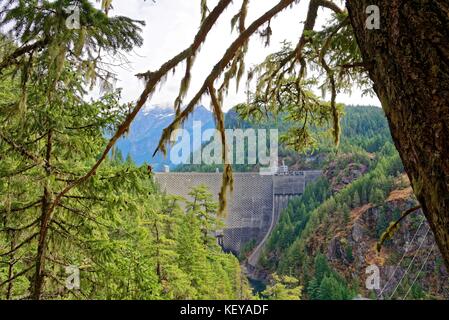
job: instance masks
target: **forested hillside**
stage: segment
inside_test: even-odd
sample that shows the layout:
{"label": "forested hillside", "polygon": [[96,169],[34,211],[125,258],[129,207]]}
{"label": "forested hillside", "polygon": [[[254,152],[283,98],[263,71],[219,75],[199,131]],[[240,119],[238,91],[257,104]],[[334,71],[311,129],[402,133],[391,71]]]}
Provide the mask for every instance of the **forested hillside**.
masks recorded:
{"label": "forested hillside", "polygon": [[[307,187],[306,192],[290,202],[288,208],[284,211],[265,248],[260,264],[261,274],[274,272],[298,277],[305,288],[304,295],[306,299],[351,299],[359,295],[372,298],[445,298],[449,297],[448,275],[422,213],[418,211],[401,222],[399,229],[384,245],[381,251],[377,252],[377,244],[390,223],[399,219],[402,212],[416,206],[416,200],[404,174],[400,159],[390,140],[387,124],[380,109],[356,107],[347,109],[342,122],[343,133],[342,145],[338,153],[328,158],[324,166],[324,175],[319,181]],[[374,263],[381,271],[381,290],[367,290],[365,286],[365,269]]]}
{"label": "forested hillside", "polygon": [[[391,138],[384,114],[380,108],[369,106],[349,106],[344,109],[341,124],[342,129],[341,144],[337,149],[331,138],[331,134],[327,125],[323,125],[323,127],[315,127],[314,130],[321,133],[314,147],[307,148],[301,152],[296,151],[289,147],[281,140],[279,147],[279,160],[281,164],[283,160],[292,170],[320,169],[325,165],[328,158],[336,152],[357,151],[364,150],[367,152],[376,152],[384,145],[387,140],[391,142]],[[270,114],[260,120],[256,120],[252,118],[244,118],[239,114],[238,106],[225,114],[224,121],[225,129],[271,129],[275,128],[279,130],[279,135],[283,137],[287,136],[289,129],[292,127],[291,122],[286,120],[285,115],[276,115]],[[177,166],[174,171],[215,172],[218,167],[222,171],[223,165],[194,165],[188,164]],[[258,171],[258,165],[243,165],[233,164],[233,170],[240,172],[251,171]],[[245,141],[245,154],[247,154],[248,143]]]}
{"label": "forested hillside", "polygon": [[[139,113],[133,123],[127,135],[117,142],[117,151],[121,153],[124,159],[130,157],[137,165],[141,165],[147,163],[152,165],[154,171],[163,171],[163,166],[167,165],[172,168],[174,165],[169,158],[159,153],[155,155],[152,154],[156,148],[158,140],[164,129],[173,119],[175,115],[174,111],[172,107],[164,107],[152,106],[146,108]],[[194,122],[200,123],[202,131],[215,127],[212,113],[203,106],[197,108],[192,115],[184,125],[183,128],[189,133],[191,138],[193,135],[193,126]],[[170,152],[170,148],[168,148],[168,155]]]}
{"label": "forested hillside", "polygon": [[[0,0],[0,300],[138,299],[311,300],[372,299],[449,299],[449,234],[449,89],[448,0],[419,1],[309,0],[301,22],[300,38],[281,41],[274,51],[270,47],[277,16],[304,1],[292,0],[261,1],[201,0],[195,26],[176,19],[192,17],[188,1],[179,1],[165,13],[148,8],[163,1],[129,1],[129,8],[114,11],[126,1],[110,0]],[[217,203],[205,185],[189,186],[193,180],[182,181],[190,188],[189,199],[169,194],[156,183],[155,174],[172,160],[164,158],[173,147],[175,130],[185,127],[190,134],[193,120],[202,120],[203,129],[216,127],[220,134],[220,146],[225,145],[226,129],[279,129],[279,161],[291,169],[280,173],[288,176],[268,178],[266,193],[248,183],[239,209],[246,214],[224,226],[233,178],[232,171],[259,172],[259,164],[179,165],[175,171],[223,172]],[[376,94],[383,108],[342,105],[339,94],[358,91]],[[246,58],[256,36],[272,52],[259,62]],[[173,103],[173,110],[156,110],[152,116],[144,113],[156,95]],[[230,229],[235,234],[239,257],[227,252],[223,240]],[[156,37],[145,37],[145,24],[155,17],[175,23],[165,29],[165,22],[150,30]],[[367,33],[366,13],[374,8],[374,20],[382,21],[382,28]],[[369,269],[379,270],[380,284],[370,289],[365,282]],[[233,12],[229,39],[218,26],[227,12]],[[171,39],[164,39],[166,30],[184,28]],[[133,12],[144,13],[140,20],[119,14]],[[227,112],[227,101],[244,101]],[[118,84],[128,86],[133,95],[130,99]],[[315,169],[314,176],[296,171]],[[194,148],[203,148],[209,143],[202,140]],[[280,33],[293,34],[291,25]],[[227,152],[220,152],[220,162],[224,162]],[[321,28],[319,17],[328,20]],[[215,175],[202,175],[217,181]],[[209,103],[211,112],[201,105]]]}
{"label": "forested hillside", "polygon": [[[398,154],[393,146],[385,116],[380,108],[361,106],[349,106],[344,108],[341,125],[342,133],[340,146],[336,148],[329,136],[324,133],[314,148],[298,153],[281,145],[279,157],[289,166],[290,170],[323,169],[323,177],[307,187],[303,195],[292,200],[284,211],[265,246],[256,274],[258,278],[269,282],[273,274],[297,277],[303,287],[303,299],[352,299],[360,295],[374,299],[417,299],[430,298],[441,299],[449,297],[448,273],[420,209],[402,221],[397,231],[392,234],[392,238],[384,243],[380,253],[377,248],[380,239],[391,223],[397,221],[403,212],[417,205]],[[256,123],[244,120],[233,110],[226,114],[225,123],[227,128],[258,128],[277,126],[284,135],[289,129],[289,123],[273,119]],[[381,278],[381,289],[369,290],[365,287],[366,269],[371,265],[379,267]],[[178,170],[214,171],[218,166],[181,166]],[[239,258],[244,261],[254,247],[254,243],[248,243]],[[234,166],[234,170],[255,171],[257,166]]]}

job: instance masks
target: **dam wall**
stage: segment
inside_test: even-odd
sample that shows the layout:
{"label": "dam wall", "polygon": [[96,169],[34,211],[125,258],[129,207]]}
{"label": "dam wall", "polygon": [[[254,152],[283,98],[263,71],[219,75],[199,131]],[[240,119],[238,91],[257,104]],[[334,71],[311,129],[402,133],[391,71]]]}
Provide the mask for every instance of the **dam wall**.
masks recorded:
{"label": "dam wall", "polygon": [[[270,233],[278,221],[280,214],[286,207],[290,198],[303,194],[306,185],[321,176],[321,171],[299,171],[294,174],[278,175],[261,175],[257,173],[233,173],[234,179],[234,192],[228,194],[228,206],[222,242],[223,249],[238,254],[247,242],[255,241],[256,245],[248,259],[249,265],[255,265],[260,255],[263,245],[268,238]],[[191,200],[188,194],[194,186],[206,185],[217,202],[222,180],[222,173],[200,173],[194,172],[180,173],[170,172],[168,173],[156,173],[155,177],[162,191],[171,194],[179,195],[187,199]]]}

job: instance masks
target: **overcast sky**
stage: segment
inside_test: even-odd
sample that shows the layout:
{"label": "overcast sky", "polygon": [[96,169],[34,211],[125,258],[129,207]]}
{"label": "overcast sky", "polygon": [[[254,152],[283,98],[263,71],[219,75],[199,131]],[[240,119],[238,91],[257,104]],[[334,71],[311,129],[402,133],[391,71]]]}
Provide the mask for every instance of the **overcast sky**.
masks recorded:
{"label": "overcast sky", "polygon": [[[149,70],[156,70],[163,63],[190,45],[195,34],[199,28],[200,16],[200,0],[157,0],[155,4],[150,0],[114,0],[112,15],[123,15],[139,20],[144,20],[146,25],[143,31],[144,45],[129,55],[130,67],[126,69],[119,68],[114,70],[118,73],[119,82],[117,86],[123,88],[123,102],[135,101],[140,94],[144,84],[136,79],[135,74]],[[209,35],[205,44],[196,60],[192,75],[191,88],[187,97],[191,97],[199,88],[213,66],[222,56],[229,45],[238,34],[230,32],[230,20],[237,12],[241,1],[234,1],[234,5],[229,8]],[[270,53],[280,48],[281,41],[286,40],[296,42],[300,34],[305,17],[308,1],[303,0],[300,4],[289,10],[282,12],[271,23],[273,34],[270,47],[265,48],[259,37],[254,37],[251,41],[246,61],[247,67],[261,62]],[[161,90],[155,93],[149,104],[153,105],[172,106],[178,92],[179,82],[184,72],[184,66],[177,68],[177,74],[168,78]],[[338,101],[348,104],[381,105],[377,98],[362,97],[360,91],[354,89],[352,96],[340,94]],[[272,6],[277,0],[252,0],[250,4],[247,23],[248,24]],[[223,105],[226,110],[245,100],[244,85],[237,93],[233,85]],[[318,26],[324,25],[326,21],[322,13]],[[211,8],[218,0],[208,0]],[[205,99],[201,102],[209,107],[209,101]]]}

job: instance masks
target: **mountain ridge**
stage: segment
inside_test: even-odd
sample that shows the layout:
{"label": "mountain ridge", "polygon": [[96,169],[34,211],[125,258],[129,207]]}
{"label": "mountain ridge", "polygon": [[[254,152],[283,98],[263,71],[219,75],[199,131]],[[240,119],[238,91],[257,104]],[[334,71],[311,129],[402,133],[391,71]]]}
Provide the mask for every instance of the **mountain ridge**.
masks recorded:
{"label": "mountain ridge", "polygon": [[[173,108],[157,106],[145,107],[137,116],[130,128],[128,135],[120,139],[117,143],[117,148],[125,158],[129,155],[137,165],[141,165],[145,163],[151,164],[155,171],[161,171],[165,165],[172,167],[174,166],[168,158],[164,157],[161,153],[157,153],[153,158],[152,155],[156,148],[163,131],[174,119],[175,113]],[[202,126],[202,130],[215,128],[215,123],[212,113],[206,108],[200,104],[182,126],[192,135],[193,129],[193,121],[201,121]],[[170,151],[170,145],[167,148],[167,155]]]}

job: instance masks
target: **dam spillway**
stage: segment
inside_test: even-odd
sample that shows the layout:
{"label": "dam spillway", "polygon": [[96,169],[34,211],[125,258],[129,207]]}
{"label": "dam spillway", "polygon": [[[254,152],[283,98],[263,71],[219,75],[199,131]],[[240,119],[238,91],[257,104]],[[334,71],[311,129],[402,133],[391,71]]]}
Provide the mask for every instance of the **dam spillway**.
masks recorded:
{"label": "dam spillway", "polygon": [[[263,245],[276,224],[283,209],[287,207],[288,201],[293,197],[303,194],[306,186],[321,175],[321,171],[299,171],[291,174],[275,175],[261,175],[257,173],[233,173],[234,179],[234,191],[228,195],[227,215],[225,219],[225,227],[221,244],[225,250],[238,254],[247,243],[254,241],[256,245],[248,259],[249,265],[255,265],[259,257]],[[162,191],[168,194],[178,195],[190,200],[189,192],[196,186],[201,185],[207,186],[217,202],[222,180],[222,173],[204,173],[192,172],[180,173],[170,172],[168,173],[156,173],[155,177]]]}

